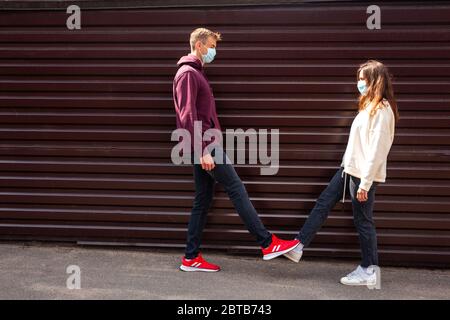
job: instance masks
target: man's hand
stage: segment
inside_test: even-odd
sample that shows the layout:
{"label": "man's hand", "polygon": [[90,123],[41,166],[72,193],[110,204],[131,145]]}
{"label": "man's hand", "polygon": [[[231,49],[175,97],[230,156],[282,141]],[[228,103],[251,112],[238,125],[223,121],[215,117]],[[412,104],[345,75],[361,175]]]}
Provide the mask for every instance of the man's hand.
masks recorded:
{"label": "man's hand", "polygon": [[214,169],[215,165],[214,161],[211,155],[209,154],[207,154],[200,158],[200,162],[203,169],[207,171],[212,171],[210,170]]}
{"label": "man's hand", "polygon": [[368,194],[366,190],[359,188],[357,192],[357,198],[359,202],[364,202],[368,200]]}

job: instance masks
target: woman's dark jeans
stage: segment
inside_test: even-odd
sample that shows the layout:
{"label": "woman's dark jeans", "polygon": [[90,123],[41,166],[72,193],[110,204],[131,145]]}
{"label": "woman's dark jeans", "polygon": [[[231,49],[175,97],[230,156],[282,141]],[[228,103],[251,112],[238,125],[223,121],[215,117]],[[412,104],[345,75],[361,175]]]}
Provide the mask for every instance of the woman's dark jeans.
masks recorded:
{"label": "woman's dark jeans", "polygon": [[[368,200],[364,202],[359,202],[356,197],[360,182],[359,178],[348,175],[349,179],[348,185],[350,190],[354,220],[354,224],[358,232],[361,251],[362,261],[361,266],[366,268],[371,265],[378,265],[377,242],[376,230],[373,218],[373,211],[375,196],[375,192],[378,182],[374,182],[368,193]],[[342,177],[344,167],[340,167],[326,188],[321,194],[317,200],[315,205],[297,237],[305,247],[308,246],[315,235],[321,227],[327,218],[329,213],[343,196],[345,173]]]}
{"label": "woman's dark jeans", "polygon": [[[271,234],[264,226],[250,200],[246,189],[231,163],[223,150],[223,158],[220,165],[217,160],[214,169],[209,172],[205,171],[199,164],[194,164],[195,197],[188,228],[187,242],[185,256],[188,260],[194,258],[198,255],[202,237],[203,230],[206,223],[207,214],[213,198],[215,181],[219,182],[224,188],[226,192],[233,204],[235,209],[243,221],[248,230],[256,239],[259,245],[265,248],[271,244]],[[212,154],[216,161],[216,153],[212,152]]]}

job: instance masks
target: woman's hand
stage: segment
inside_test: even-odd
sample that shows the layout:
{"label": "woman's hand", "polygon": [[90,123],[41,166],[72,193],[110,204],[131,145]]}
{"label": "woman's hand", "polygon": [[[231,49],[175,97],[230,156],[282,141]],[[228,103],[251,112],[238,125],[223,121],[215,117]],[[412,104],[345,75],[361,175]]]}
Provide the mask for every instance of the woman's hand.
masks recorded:
{"label": "woman's hand", "polygon": [[368,200],[368,192],[366,190],[359,188],[357,192],[357,198],[359,202],[364,202]]}

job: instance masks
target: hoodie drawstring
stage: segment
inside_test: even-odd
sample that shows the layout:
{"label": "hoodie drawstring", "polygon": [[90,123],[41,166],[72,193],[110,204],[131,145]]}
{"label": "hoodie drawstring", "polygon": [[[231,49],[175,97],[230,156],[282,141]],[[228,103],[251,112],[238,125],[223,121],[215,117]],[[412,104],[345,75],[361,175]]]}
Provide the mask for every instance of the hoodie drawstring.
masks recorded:
{"label": "hoodie drawstring", "polygon": [[345,175],[344,181],[344,185],[343,194],[342,203],[345,203],[345,199],[346,185],[347,177],[347,173],[343,170],[341,177],[344,177],[344,173]]}

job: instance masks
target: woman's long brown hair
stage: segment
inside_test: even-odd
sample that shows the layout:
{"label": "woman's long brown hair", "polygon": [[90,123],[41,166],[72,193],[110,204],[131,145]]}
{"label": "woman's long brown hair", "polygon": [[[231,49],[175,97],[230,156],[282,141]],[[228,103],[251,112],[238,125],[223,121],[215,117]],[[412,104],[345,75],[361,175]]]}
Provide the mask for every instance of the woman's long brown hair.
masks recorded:
{"label": "woman's long brown hair", "polygon": [[374,115],[379,108],[383,107],[382,100],[385,99],[389,102],[394,114],[396,123],[399,119],[399,114],[397,104],[394,95],[391,76],[387,67],[381,62],[374,60],[370,60],[359,66],[357,73],[357,79],[358,81],[361,70],[363,75],[366,80],[367,88],[366,94],[360,96],[358,106],[359,111],[365,109],[369,104],[373,104],[375,107],[371,109],[370,115]]}

